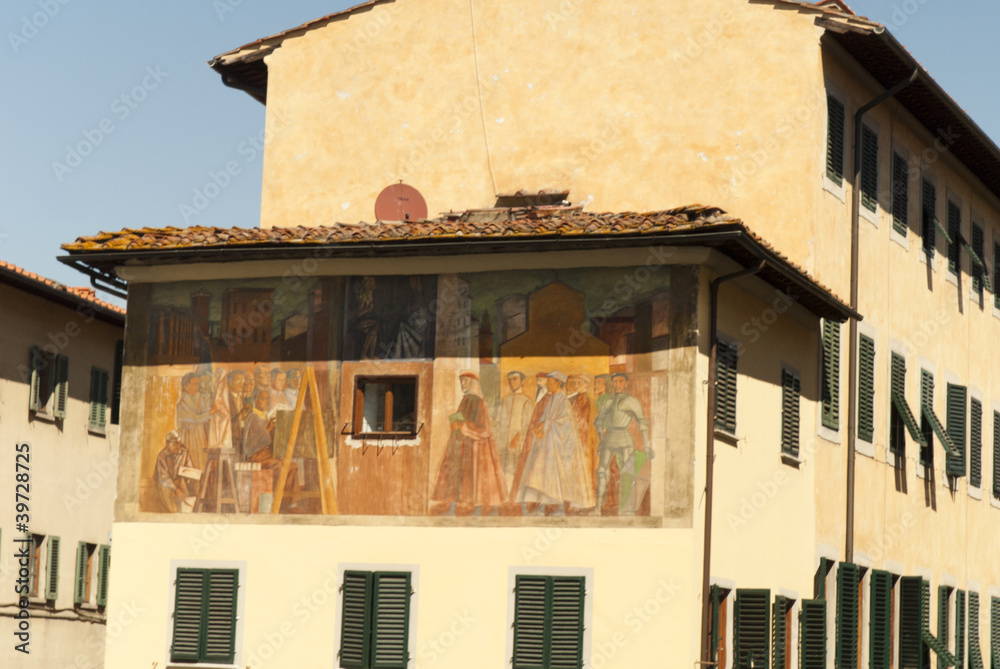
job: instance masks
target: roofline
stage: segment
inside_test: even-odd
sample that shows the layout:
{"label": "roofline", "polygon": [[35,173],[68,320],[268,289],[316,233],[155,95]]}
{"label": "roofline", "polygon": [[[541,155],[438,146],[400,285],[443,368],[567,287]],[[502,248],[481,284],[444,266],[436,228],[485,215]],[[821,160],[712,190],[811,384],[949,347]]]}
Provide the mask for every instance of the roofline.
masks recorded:
{"label": "roofline", "polygon": [[124,313],[79,296],[60,286],[51,286],[42,281],[24,275],[5,267],[0,267],[0,282],[75,310],[82,313],[81,307],[91,310],[97,318],[113,325],[124,327],[126,317]]}
{"label": "roofline", "polygon": [[97,252],[77,251],[57,259],[80,269],[86,268],[119,281],[113,268],[128,264],[177,264],[214,258],[223,262],[252,261],[270,259],[292,259],[305,256],[340,257],[390,257],[452,254],[458,250],[467,253],[534,251],[557,251],[641,247],[657,243],[676,246],[706,246],[714,248],[741,264],[746,256],[766,261],[767,269],[758,275],[774,286],[776,280],[790,290],[794,287],[802,296],[818,300],[825,308],[812,310],[817,316],[843,321],[852,317],[861,320],[861,315],[793,266],[776,252],[759,241],[740,222],[713,225],[711,232],[700,228],[662,233],[622,235],[597,235],[574,237],[554,235],[509,239],[482,238],[403,240],[302,244],[243,244],[129,251]]}

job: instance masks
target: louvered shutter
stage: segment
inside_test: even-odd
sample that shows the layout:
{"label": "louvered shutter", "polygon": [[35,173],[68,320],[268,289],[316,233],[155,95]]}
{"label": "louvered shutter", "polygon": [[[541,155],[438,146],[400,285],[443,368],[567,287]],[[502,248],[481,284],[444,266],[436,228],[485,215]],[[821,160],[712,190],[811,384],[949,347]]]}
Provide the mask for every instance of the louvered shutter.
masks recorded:
{"label": "louvered shutter", "polygon": [[800,624],[799,637],[800,669],[826,669],[826,623],[826,601],[821,599],[802,600],[799,620]]}
{"label": "louvered shutter", "polygon": [[29,410],[38,412],[44,409],[42,402],[41,392],[43,383],[42,376],[44,372],[45,362],[40,348],[35,346],[30,346],[29,363],[31,372],[30,383]]}
{"label": "louvered shutter", "polygon": [[405,669],[409,660],[408,645],[410,591],[410,572],[374,572],[374,600],[371,666],[375,669]]}
{"label": "louvered shutter", "polygon": [[947,392],[947,433],[951,440],[955,450],[946,457],[946,471],[949,476],[961,477],[966,475],[965,447],[966,437],[966,398],[967,392],[966,387],[948,383]]}
{"label": "louvered shutter", "polygon": [[552,669],[580,669],[583,663],[584,604],[585,592],[585,585],[583,577],[552,577],[550,651],[550,658],[548,666]]}
{"label": "louvered shutter", "polygon": [[844,105],[832,95],[828,95],[828,128],[826,168],[827,176],[839,186],[843,184],[843,175],[845,131],[844,125],[845,115]]}
{"label": "louvered shutter", "polygon": [[[927,662],[929,662],[929,650],[933,650],[938,657],[938,666],[951,666],[955,664],[955,658],[947,649],[947,616],[946,611],[943,618],[943,626],[939,617],[939,635],[936,637],[929,632],[929,606],[930,598],[929,583],[922,581],[922,601],[924,605],[922,612],[923,629],[921,631],[921,636],[924,646],[928,649]],[[939,592],[939,615],[940,617],[940,594]]]}
{"label": "louvered shutter", "polygon": [[548,645],[547,640],[547,606],[548,578],[543,576],[529,576],[517,575],[515,589],[514,646],[513,669],[546,669]]}
{"label": "louvered shutter", "polygon": [[89,423],[92,428],[103,429],[105,425],[107,405],[107,398],[108,376],[107,372],[95,367],[91,368],[90,408]]}
{"label": "louvered shutter", "polygon": [[[994,270],[992,275],[994,284],[1000,281],[1000,243],[996,242],[994,243],[993,270]],[[994,285],[994,306],[1000,309],[1000,285]]]}
{"label": "louvered shutter", "polygon": [[48,536],[47,566],[47,577],[46,600],[56,600],[58,593],[59,567],[61,555],[60,540],[59,536]]}
{"label": "louvered shutter", "polygon": [[208,599],[206,603],[203,633],[203,650],[202,657],[203,661],[230,664],[234,662],[236,627],[236,618],[238,591],[238,570],[211,570],[209,574]]}
{"label": "louvered shutter", "polygon": [[770,614],[770,591],[757,589],[738,589],[736,593],[736,607],[734,623],[735,628],[734,641],[736,669],[748,669],[752,667],[769,665]]}
{"label": "louvered shutter", "polygon": [[972,288],[977,294],[982,295],[985,280],[985,267],[983,266],[984,250],[984,232],[982,226],[972,223],[972,265],[971,269],[972,279]]}
{"label": "louvered shutter", "polygon": [[969,592],[968,597],[968,619],[969,623],[968,630],[968,654],[969,658],[968,665],[969,669],[984,669],[980,638],[980,597],[978,592]]}
{"label": "louvered shutter", "polygon": [[938,607],[937,638],[946,641],[949,633],[949,624],[948,615],[950,594],[951,588],[943,585],[938,587]]}
{"label": "louvered shutter", "polygon": [[869,666],[873,669],[889,669],[891,665],[892,625],[892,575],[888,572],[874,569],[870,578],[870,640],[869,647],[870,651]]}
{"label": "louvered shutter", "polygon": [[787,453],[798,456],[799,448],[799,437],[800,419],[799,415],[800,381],[798,376],[786,370],[782,370],[782,450]]}
{"label": "louvered shutter", "polygon": [[964,669],[965,647],[966,619],[966,594],[964,590],[958,590],[956,594],[955,636],[955,649],[956,669]]}
{"label": "louvered shutter", "polygon": [[892,420],[890,440],[890,450],[894,453],[902,456],[905,452],[905,439],[903,425],[909,431],[911,436],[918,444],[925,445],[926,441],[905,399],[905,374],[906,368],[904,358],[896,353],[892,353],[891,360],[891,375],[890,392],[892,405],[894,410]]}
{"label": "louvered shutter", "polygon": [[970,485],[976,488],[980,488],[982,483],[982,404],[977,398],[972,398],[970,412]]}
{"label": "louvered shutter", "polygon": [[716,413],[715,426],[730,433],[735,433],[736,427],[736,388],[738,360],[738,346],[719,340],[717,348],[716,387]]}
{"label": "louvered shutter", "polygon": [[923,645],[922,638],[922,630],[926,624],[925,616],[926,612],[926,607],[923,600],[923,583],[920,577],[900,577],[899,650],[899,669],[929,669],[929,658]]}
{"label": "louvered shutter", "polygon": [[873,212],[877,211],[878,197],[878,135],[867,126],[862,126],[862,151],[861,174],[861,202],[863,206]]}
{"label": "louvered shutter", "polygon": [[85,542],[78,542],[78,546],[76,556],[76,568],[74,594],[74,603],[78,605],[83,603],[86,586],[87,556],[87,546]]}
{"label": "louvered shutter", "polygon": [[874,427],[874,393],[875,346],[873,340],[861,334],[859,348],[858,438],[871,443],[873,439]]}
{"label": "louvered shutter", "polygon": [[824,319],[823,326],[823,341],[822,420],[824,426],[835,430],[839,428],[840,378],[840,342],[841,328],[840,323]]}
{"label": "louvered shutter", "polygon": [[907,232],[908,222],[908,202],[909,168],[906,158],[895,152],[893,156],[892,191],[893,227],[896,232],[905,236]]}
{"label": "louvered shutter", "polygon": [[935,223],[936,211],[936,189],[934,185],[924,178],[922,185],[922,225],[923,247],[924,251],[929,255],[933,255],[936,247],[936,227]]}
{"label": "louvered shutter", "polygon": [[859,627],[858,612],[858,598],[859,570],[856,565],[849,563],[841,563],[838,568],[837,581],[838,585],[837,598],[837,642],[836,653],[838,669],[857,669],[858,663],[858,631]]}
{"label": "louvered shutter", "polygon": [[114,387],[111,405],[111,423],[118,425],[120,418],[120,408],[122,389],[122,378],[124,358],[124,340],[117,340],[115,346],[114,356],[113,379]]}
{"label": "louvered shutter", "polygon": [[106,606],[108,591],[110,564],[110,545],[101,545],[99,548],[99,564],[97,594],[96,601],[97,605],[101,607]]}
{"label": "louvered shutter", "polygon": [[826,589],[826,578],[829,567],[829,559],[821,557],[819,560],[819,564],[816,572],[814,576],[814,599],[825,599]]}
{"label": "louvered shutter", "polygon": [[787,631],[787,622],[786,615],[788,607],[788,600],[782,596],[775,596],[772,612],[772,669],[785,669],[787,653],[791,651],[786,647]]}
{"label": "louvered shutter", "polygon": [[993,418],[993,497],[1000,499],[1000,412],[993,411]]}
{"label": "louvered shutter", "polygon": [[54,397],[53,416],[59,419],[65,419],[68,400],[68,357],[61,355],[57,355],[55,362],[55,378]]}
{"label": "louvered shutter", "polygon": [[934,430],[931,422],[932,418],[928,418],[928,413],[933,415],[933,402],[934,380],[932,373],[922,369],[921,374],[921,426],[927,444],[921,449],[920,458],[920,464],[927,466],[933,466],[933,436]]}
{"label": "louvered shutter", "polygon": [[959,240],[961,225],[961,210],[954,202],[948,201],[948,212],[947,229],[949,240],[947,246],[948,268],[949,272],[957,275],[960,269]]}
{"label": "louvered shutter", "polygon": [[209,571],[201,569],[178,569],[176,574],[173,629],[171,647],[171,661],[180,661],[197,662],[200,658],[201,636],[203,612],[203,604]]}
{"label": "louvered shutter", "polygon": [[342,604],[340,658],[340,667],[365,669],[369,666],[371,649],[370,638],[370,625],[372,605],[373,577],[372,572],[354,571],[345,571],[342,589]]}
{"label": "louvered shutter", "polygon": [[991,654],[991,669],[1000,669],[1000,598],[996,597],[991,597],[991,621],[990,628],[991,646],[990,650]]}

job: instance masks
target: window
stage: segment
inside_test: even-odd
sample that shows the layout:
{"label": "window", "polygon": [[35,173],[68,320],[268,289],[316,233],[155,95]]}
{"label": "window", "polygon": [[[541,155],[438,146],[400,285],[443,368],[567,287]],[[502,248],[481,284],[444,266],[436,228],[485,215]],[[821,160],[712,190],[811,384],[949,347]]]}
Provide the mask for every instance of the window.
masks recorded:
{"label": "window", "polygon": [[862,125],[861,190],[861,204],[871,212],[876,212],[878,203],[878,134],[866,125]]}
{"label": "window", "polygon": [[875,345],[874,340],[864,335],[860,335],[859,349],[858,438],[869,443],[873,443],[874,421],[874,394]]}
{"label": "window", "polygon": [[122,381],[124,345],[123,340],[117,340],[115,345],[113,377],[114,385],[114,389],[111,407],[111,424],[119,424],[120,416],[121,389]]}
{"label": "window", "polygon": [[782,369],[782,435],[781,448],[784,453],[797,456],[799,452],[800,412],[800,380],[799,375],[787,369]]}
{"label": "window", "polygon": [[951,274],[958,275],[960,268],[959,239],[961,232],[961,211],[959,205],[949,199],[948,203],[947,234],[947,247],[948,269]]}
{"label": "window", "polygon": [[409,622],[411,587],[411,572],[367,571],[348,571],[344,572],[342,592],[341,644],[339,654],[341,667],[364,669],[406,669],[409,659]]}
{"label": "window", "polygon": [[949,631],[949,614],[951,606],[950,600],[953,589],[948,586],[942,585],[938,587],[938,618],[937,637],[946,647],[948,643]]}
{"label": "window", "polygon": [[772,608],[772,627],[773,655],[772,668],[777,669],[791,669],[792,665],[793,633],[794,629],[792,614],[794,600],[776,594]]}
{"label": "window", "polygon": [[907,160],[898,153],[893,152],[892,192],[893,229],[905,237],[907,233],[908,221],[908,202],[909,168]]}
{"label": "window", "polygon": [[93,430],[103,431],[105,427],[108,399],[108,384],[109,376],[107,371],[92,366],[91,373],[90,394],[89,427]]}
{"label": "window", "polygon": [[[1000,277],[1000,243],[994,242],[994,249],[993,264],[994,268],[993,277]],[[994,287],[994,307],[1000,308],[1000,287]]]}
{"label": "window", "polygon": [[[60,556],[60,537],[33,534],[32,550],[29,562],[29,595],[33,597],[43,597],[47,600],[56,601],[58,594],[58,580]],[[45,548],[45,566],[43,571],[42,564],[43,544]]]}
{"label": "window", "polygon": [[373,434],[415,435],[417,431],[416,426],[417,377],[359,377],[356,382],[354,413],[354,435]]}
{"label": "window", "polygon": [[965,445],[966,441],[966,421],[967,391],[966,387],[948,383],[947,390],[947,435],[950,439],[949,450],[946,460],[946,471],[949,476],[961,477],[966,475]]}
{"label": "window", "polygon": [[730,590],[715,585],[711,586],[712,605],[711,636],[711,658],[717,667],[726,667],[727,657],[726,631],[727,627]]}
{"label": "window", "polygon": [[[933,466],[933,435],[937,436],[948,455],[954,454],[955,448],[951,436],[935,413],[933,407],[933,398],[934,382],[933,377],[927,370],[922,370],[921,389],[921,410],[924,444],[925,448],[921,452],[921,463],[929,467]],[[964,408],[962,431],[964,440]],[[949,393],[949,405],[951,401]]]}
{"label": "window", "polygon": [[97,545],[79,541],[76,556],[76,567],[74,597],[74,603],[78,605],[90,603],[92,591],[93,562]]}
{"label": "window", "polygon": [[1000,668],[1000,597],[991,597],[991,618],[990,631],[991,653],[991,665],[992,669],[996,669]]}
{"label": "window", "polygon": [[828,131],[827,142],[826,175],[839,186],[843,184],[844,166],[845,120],[845,107],[834,95],[828,95]]}
{"label": "window", "polygon": [[968,249],[972,267],[972,289],[981,298],[983,294],[983,290],[986,278],[985,274],[984,253],[984,231],[981,225],[974,223],[972,225],[972,241],[971,248]]}
{"label": "window", "polygon": [[239,569],[176,568],[173,627],[170,649],[170,662],[233,664],[235,659],[236,626],[239,582]]}
{"label": "window", "polygon": [[859,612],[859,587],[861,576],[858,566],[850,563],[841,563],[838,568],[837,579],[837,629],[836,666],[841,669],[858,669],[858,633],[860,621]]}
{"label": "window", "polygon": [[968,666],[972,669],[984,669],[980,639],[980,618],[979,614],[980,606],[980,597],[978,592],[970,591],[968,594],[968,641],[969,659]]}
{"label": "window", "polygon": [[912,437],[918,444],[925,445],[926,441],[917,424],[916,420],[905,399],[905,374],[906,370],[905,359],[893,351],[891,358],[891,378],[890,389],[892,409],[890,416],[890,452],[901,456],[905,454],[905,430],[909,431]]}
{"label": "window", "polygon": [[736,596],[734,626],[734,669],[747,669],[769,666],[769,655],[771,630],[770,621],[770,591],[758,589],[736,589]]}
{"label": "window", "polygon": [[966,592],[959,589],[956,594],[955,625],[955,649],[954,653],[957,667],[965,667],[966,619]]}
{"label": "window", "polygon": [[970,419],[970,439],[969,443],[970,451],[970,476],[969,485],[976,488],[981,488],[982,462],[982,404],[980,400],[973,398],[971,400]]}
{"label": "window", "polygon": [[100,545],[99,550],[98,576],[96,602],[99,607],[104,607],[107,603],[110,563],[110,545]]}
{"label": "window", "polygon": [[61,355],[57,355],[53,358],[45,355],[39,347],[32,346],[30,350],[30,388],[29,409],[37,414],[49,415],[58,419],[64,419],[66,410],[68,395],[68,357]]}
{"label": "window", "polygon": [[839,399],[840,363],[840,344],[841,324],[833,321],[823,320],[823,355],[822,378],[822,423],[825,427],[835,430],[839,429]]}
{"label": "window", "polygon": [[893,637],[893,575],[889,572],[878,570],[873,570],[870,579],[869,653],[870,651],[869,666],[873,669],[889,669],[891,665]]}
{"label": "window", "polygon": [[826,669],[826,642],[827,638],[826,629],[827,624],[826,603],[824,599],[802,600],[799,619],[800,623],[800,669]]}
{"label": "window", "polygon": [[[939,633],[937,637],[931,634],[929,628],[930,587],[928,583],[919,577],[901,577],[900,582],[900,647],[899,658],[901,667],[930,667],[929,653],[932,649],[937,655],[939,666],[954,666],[957,658],[948,651],[947,640],[947,613],[942,626],[940,596],[939,592]],[[947,597],[943,608],[947,611]]]}
{"label": "window", "polygon": [[994,498],[1000,499],[1000,412],[994,411],[993,416],[993,480],[992,493]]}
{"label": "window", "polygon": [[936,187],[929,181],[925,178],[922,182],[922,216],[921,225],[924,251],[930,256],[934,255],[936,243],[936,229],[939,225],[936,218]]}
{"label": "window", "polygon": [[719,340],[717,345],[715,422],[716,428],[732,434],[736,432],[736,403],[737,381],[738,347],[736,343]]}

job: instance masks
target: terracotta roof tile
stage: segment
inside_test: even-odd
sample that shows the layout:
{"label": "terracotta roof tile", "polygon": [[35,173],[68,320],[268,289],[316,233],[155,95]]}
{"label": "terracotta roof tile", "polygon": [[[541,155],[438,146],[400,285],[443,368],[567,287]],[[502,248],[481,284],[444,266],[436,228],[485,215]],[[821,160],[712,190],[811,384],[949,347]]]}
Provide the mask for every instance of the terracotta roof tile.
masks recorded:
{"label": "terracotta roof tile", "polygon": [[97,298],[94,289],[89,287],[74,287],[64,285],[8,262],[0,260],[0,279],[3,274],[15,275],[20,278],[47,288],[63,292],[81,302],[87,303],[117,314],[124,316],[126,310],[116,305]]}

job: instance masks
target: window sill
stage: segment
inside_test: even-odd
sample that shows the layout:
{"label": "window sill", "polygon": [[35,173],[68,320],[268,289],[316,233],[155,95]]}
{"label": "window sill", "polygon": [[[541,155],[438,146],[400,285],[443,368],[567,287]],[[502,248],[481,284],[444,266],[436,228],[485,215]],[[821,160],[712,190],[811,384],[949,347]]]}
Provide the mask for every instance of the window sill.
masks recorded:
{"label": "window sill", "polygon": [[59,419],[53,414],[49,412],[45,411],[34,411],[30,413],[33,420],[40,420],[44,422],[55,424]]}
{"label": "window sill", "polygon": [[862,204],[859,207],[859,213],[861,218],[872,224],[875,228],[879,228],[879,220],[877,208],[874,212],[869,209]]}
{"label": "window sill", "polygon": [[739,438],[736,434],[717,427],[714,427],[714,434],[717,439],[726,443],[734,447],[738,447]]}
{"label": "window sill", "polygon": [[105,427],[97,427],[92,425],[88,425],[88,433],[95,436],[106,437],[107,433]]}
{"label": "window sill", "polygon": [[780,455],[780,457],[782,464],[799,469],[803,461],[798,454],[797,455],[783,451]]}
{"label": "window sill", "polygon": [[202,663],[196,662],[185,662],[181,663],[173,662],[167,662],[164,669],[189,669],[193,667],[200,669],[239,669],[239,664],[234,664]]}
{"label": "window sill", "polygon": [[958,274],[954,273],[949,269],[948,269],[945,275],[945,278],[947,282],[957,287],[959,284],[959,279]]}
{"label": "window sill", "polygon": [[825,191],[831,194],[841,201],[841,203],[846,203],[845,190],[844,181],[839,185],[834,181],[824,172],[823,177],[823,187]]}
{"label": "window sill", "polygon": [[933,252],[929,252],[925,249],[921,248],[921,252],[919,254],[919,260],[921,263],[929,266],[932,272],[937,272],[937,254]]}
{"label": "window sill", "polygon": [[896,243],[904,249],[909,251],[909,243],[907,234],[899,233],[896,229],[894,225],[890,225],[890,240]]}
{"label": "window sill", "polygon": [[993,495],[991,493],[990,498],[990,505],[994,508],[1000,509],[1000,499],[998,499]]}
{"label": "window sill", "polygon": [[974,499],[982,500],[983,496],[983,492],[981,487],[972,487],[970,484],[967,488],[968,496]]}
{"label": "window sill", "polygon": [[831,443],[838,446],[841,444],[841,433],[839,429],[835,429],[824,425],[819,421],[817,432],[818,436]]}
{"label": "window sill", "polygon": [[[855,438],[855,451],[859,454],[866,456],[872,459],[876,459],[876,448],[874,442],[866,441],[860,438]],[[888,458],[886,462],[891,462]]]}

